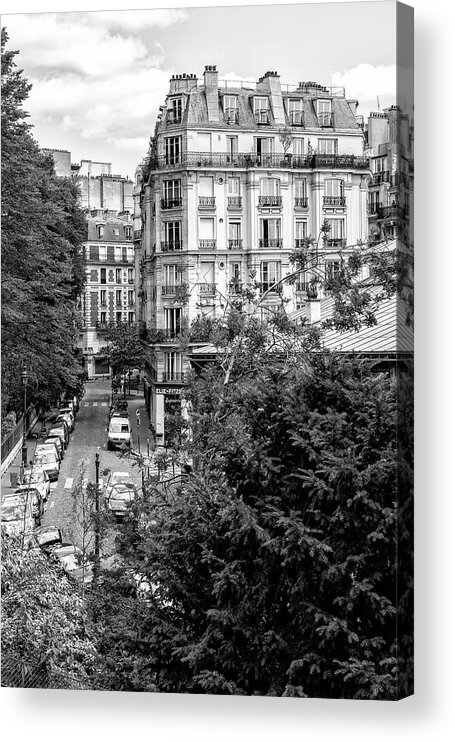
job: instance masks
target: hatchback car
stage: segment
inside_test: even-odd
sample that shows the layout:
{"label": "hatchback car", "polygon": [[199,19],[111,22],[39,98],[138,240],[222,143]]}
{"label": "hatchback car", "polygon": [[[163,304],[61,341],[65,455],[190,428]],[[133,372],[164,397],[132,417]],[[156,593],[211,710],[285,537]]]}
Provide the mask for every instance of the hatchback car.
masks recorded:
{"label": "hatchback car", "polygon": [[106,504],[109,511],[115,516],[116,520],[122,520],[126,513],[129,505],[136,499],[138,493],[135,485],[131,482],[121,482],[112,486],[108,497],[106,495]]}
{"label": "hatchback car", "polygon": [[132,476],[130,472],[124,471],[115,471],[110,474],[107,481],[105,491],[105,496],[107,500],[111,492],[113,487],[117,484],[124,483],[133,483]]}
{"label": "hatchback car", "polygon": [[64,409],[60,409],[56,419],[56,423],[63,419],[68,425],[70,434],[74,429],[74,423],[75,419],[74,415],[68,407]]}

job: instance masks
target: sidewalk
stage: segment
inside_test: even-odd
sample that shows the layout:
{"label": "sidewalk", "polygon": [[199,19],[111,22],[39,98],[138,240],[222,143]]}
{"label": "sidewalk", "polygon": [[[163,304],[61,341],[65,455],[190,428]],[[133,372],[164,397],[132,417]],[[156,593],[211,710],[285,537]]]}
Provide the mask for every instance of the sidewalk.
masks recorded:
{"label": "sidewalk", "polygon": [[[22,450],[21,447],[11,463],[1,477],[1,491],[3,495],[14,490],[19,482],[19,477],[21,469],[22,457]],[[41,421],[39,419],[29,433],[27,437],[27,463],[34,459],[34,452],[38,438],[36,437],[41,428]],[[15,482],[12,486],[11,482]]]}

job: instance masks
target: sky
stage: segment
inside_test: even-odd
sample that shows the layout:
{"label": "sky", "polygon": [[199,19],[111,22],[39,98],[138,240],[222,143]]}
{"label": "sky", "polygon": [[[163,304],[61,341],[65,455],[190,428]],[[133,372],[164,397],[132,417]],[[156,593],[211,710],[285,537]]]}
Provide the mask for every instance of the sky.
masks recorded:
{"label": "sky", "polygon": [[[194,73],[201,79],[205,65],[215,63],[223,79],[257,80],[266,70],[277,70],[283,83],[294,84],[302,80],[311,80],[327,85],[345,86],[347,97],[359,100],[358,113],[367,113],[395,102],[395,3],[388,0],[377,2],[245,5],[225,7],[183,7],[153,8],[153,0],[148,3],[150,10],[121,10],[122,2],[111,1],[112,11],[15,13],[1,16],[9,36],[8,48],[20,50],[15,60],[33,87],[25,108],[29,112],[34,135],[41,147],[71,150],[73,163],[86,159],[112,162],[112,172],[133,178],[136,167],[146,155],[159,107],[164,101],[172,74]],[[73,9],[68,0],[63,0],[58,7]]]}

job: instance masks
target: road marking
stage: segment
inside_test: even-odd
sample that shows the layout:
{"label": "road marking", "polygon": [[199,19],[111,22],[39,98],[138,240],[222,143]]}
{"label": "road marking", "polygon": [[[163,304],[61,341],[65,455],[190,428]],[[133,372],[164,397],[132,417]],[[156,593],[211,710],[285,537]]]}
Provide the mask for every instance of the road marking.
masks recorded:
{"label": "road marking", "polygon": [[51,491],[56,489],[58,484],[58,482],[56,481],[50,483],[50,489]]}
{"label": "road marking", "polygon": [[99,404],[97,402],[93,402],[93,407],[95,407]]}
{"label": "road marking", "polygon": [[89,403],[84,403],[84,407],[89,407]]}
{"label": "road marking", "polygon": [[102,402],[101,405],[102,407],[106,407],[108,403],[106,402]]}
{"label": "road marking", "polygon": [[73,485],[74,478],[67,478],[65,481],[64,488],[67,489],[71,489]]}
{"label": "road marking", "polygon": [[49,506],[50,508],[54,508],[55,504],[55,502],[56,501],[52,500]]}

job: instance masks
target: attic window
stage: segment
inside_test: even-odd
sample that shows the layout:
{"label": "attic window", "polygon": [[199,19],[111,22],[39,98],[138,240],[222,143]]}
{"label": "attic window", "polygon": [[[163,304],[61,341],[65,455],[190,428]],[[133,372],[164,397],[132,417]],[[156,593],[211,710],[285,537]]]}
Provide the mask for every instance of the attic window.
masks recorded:
{"label": "attic window", "polygon": [[316,102],[316,110],[318,121],[318,125],[321,127],[333,127],[334,123],[333,119],[332,102],[330,99],[318,99]]}
{"label": "attic window", "polygon": [[288,112],[289,120],[291,125],[303,125],[303,103],[302,99],[289,99],[288,106]]}
{"label": "attic window", "polygon": [[254,97],[253,103],[253,107],[255,120],[257,124],[269,124],[270,122],[269,109],[268,98],[264,96],[260,97]]}
{"label": "attic window", "polygon": [[238,123],[239,118],[238,109],[238,100],[237,96],[230,95],[226,95],[223,102],[224,104],[224,116],[226,123]]}
{"label": "attic window", "polygon": [[104,236],[104,225],[97,225],[97,235],[99,239],[102,239]]}
{"label": "attic window", "polygon": [[180,97],[178,98],[174,98],[169,101],[169,106],[166,117],[167,123],[172,124],[180,124],[182,120],[182,98]]}
{"label": "attic window", "polygon": [[131,240],[131,226],[126,226],[125,229],[125,238],[129,240],[130,238]]}
{"label": "attic window", "polygon": [[120,232],[119,228],[114,228],[113,231],[114,236],[119,236],[120,234]]}

